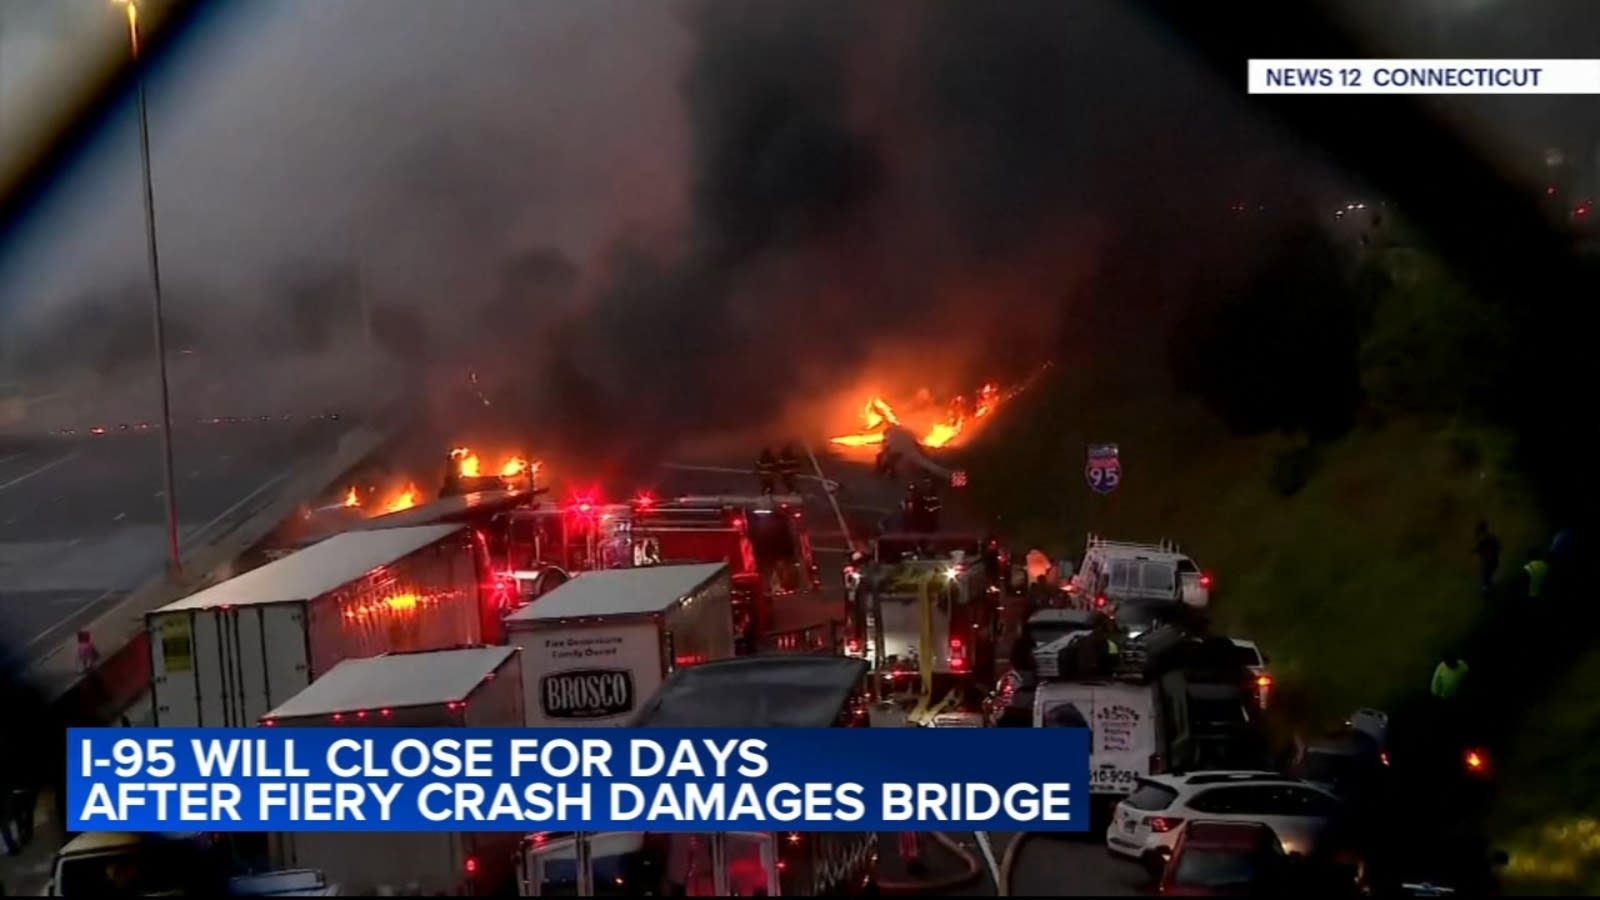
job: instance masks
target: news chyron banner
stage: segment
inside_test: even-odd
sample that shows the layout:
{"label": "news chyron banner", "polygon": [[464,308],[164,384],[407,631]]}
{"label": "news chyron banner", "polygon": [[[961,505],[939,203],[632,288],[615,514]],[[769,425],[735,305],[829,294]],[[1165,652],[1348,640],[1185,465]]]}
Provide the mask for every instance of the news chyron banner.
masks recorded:
{"label": "news chyron banner", "polygon": [[1253,94],[1351,95],[1356,94],[1466,95],[1600,95],[1600,59],[1265,59],[1248,61],[1248,93]]}
{"label": "news chyron banner", "polygon": [[1016,831],[1084,831],[1089,820],[1087,729],[359,729],[323,728],[193,729],[73,729],[69,734],[68,828],[73,831],[170,832],[350,831],[389,832],[563,830]]}

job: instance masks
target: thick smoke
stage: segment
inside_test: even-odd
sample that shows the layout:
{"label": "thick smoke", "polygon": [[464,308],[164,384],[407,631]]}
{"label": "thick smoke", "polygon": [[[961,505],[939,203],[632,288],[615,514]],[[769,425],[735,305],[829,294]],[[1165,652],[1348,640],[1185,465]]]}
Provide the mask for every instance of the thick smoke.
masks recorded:
{"label": "thick smoke", "polygon": [[[1084,282],[1100,274],[1102,288],[1121,291],[1117,305],[1153,329],[1164,299],[1139,296],[1151,286],[1107,274],[1106,257],[1130,252],[1169,272],[1217,262],[1202,250],[1236,190],[1256,200],[1282,194],[1289,160],[1179,60],[1110,4],[711,3],[694,7],[694,54],[681,90],[692,131],[690,228],[676,256],[627,245],[616,247],[592,298],[562,323],[547,387],[564,433],[612,447],[631,437],[644,449],[676,436],[774,423],[806,395],[830,396],[891,360],[907,380],[950,391],[1053,355],[1062,347],[1069,315],[1085,313]],[[1126,54],[1144,61],[1133,80],[1107,86],[1102,78]]]}
{"label": "thick smoke", "polygon": [[[1275,136],[1247,98],[1219,87],[1160,32],[1115,2],[711,2],[656,6],[479,1],[468,10],[356,1],[274,12],[301,33],[234,37],[275,48],[234,64],[241,86],[206,102],[233,111],[276,101],[275,132],[158,165],[175,318],[200,321],[214,356],[276,358],[371,337],[404,372],[444,441],[507,429],[538,452],[559,437],[579,452],[645,453],[714,431],[815,429],[856,388],[962,390],[1051,358],[1112,354],[1153,370],[1175,308],[1226,291],[1262,257],[1271,229],[1236,228],[1233,206],[1313,209],[1330,179],[1306,154]],[[139,361],[144,322],[119,301],[117,313],[78,314],[60,328]],[[120,220],[117,253],[98,247],[78,258],[124,260],[123,269],[73,296],[111,297],[143,272],[135,219]],[[186,180],[227,188],[185,203],[170,200]],[[184,99],[167,91],[158,112]]]}

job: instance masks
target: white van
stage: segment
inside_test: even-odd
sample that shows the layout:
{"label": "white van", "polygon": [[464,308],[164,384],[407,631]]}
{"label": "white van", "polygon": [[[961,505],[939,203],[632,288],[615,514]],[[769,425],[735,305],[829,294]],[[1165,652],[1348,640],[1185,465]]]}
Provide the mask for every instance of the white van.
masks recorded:
{"label": "white van", "polygon": [[1102,606],[1101,598],[1112,603],[1123,600],[1180,600],[1191,607],[1204,608],[1209,605],[1211,578],[1173,543],[1145,544],[1108,541],[1096,536],[1089,536],[1083,559],[1068,588],[1071,593],[1091,599],[1095,606]]}
{"label": "white van", "polygon": [[1138,781],[1161,767],[1161,743],[1157,689],[1156,685],[1111,681],[1052,681],[1039,684],[1034,696],[1034,727],[1085,727],[1091,730],[1089,787],[1091,795],[1116,797],[1128,794]]}

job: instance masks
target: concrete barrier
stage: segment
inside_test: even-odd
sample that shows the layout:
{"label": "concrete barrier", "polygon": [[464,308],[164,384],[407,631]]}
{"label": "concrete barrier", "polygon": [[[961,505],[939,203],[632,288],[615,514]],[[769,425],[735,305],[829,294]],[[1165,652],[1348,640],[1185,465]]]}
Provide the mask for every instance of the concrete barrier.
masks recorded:
{"label": "concrete barrier", "polygon": [[151,674],[150,652],[145,623],[145,614],[221,580],[230,562],[266,538],[309,497],[326,491],[394,439],[394,430],[373,427],[359,427],[341,437],[333,453],[309,462],[284,481],[282,487],[243,507],[193,543],[184,560],[185,576],[175,581],[163,574],[118,601],[86,627],[102,658],[92,673],[79,672],[76,635],[39,656],[29,668],[30,677],[42,692],[77,715],[106,720],[115,718],[148,690]]}

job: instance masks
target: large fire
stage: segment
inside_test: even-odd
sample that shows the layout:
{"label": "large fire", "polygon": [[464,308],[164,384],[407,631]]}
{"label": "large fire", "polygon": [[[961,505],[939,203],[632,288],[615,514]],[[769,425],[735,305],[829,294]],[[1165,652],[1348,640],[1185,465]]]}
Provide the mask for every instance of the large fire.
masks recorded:
{"label": "large fire", "polygon": [[831,438],[831,443],[838,446],[856,448],[883,444],[888,426],[904,427],[916,434],[921,444],[929,449],[960,446],[972,438],[1002,402],[1016,392],[1003,392],[996,384],[982,385],[971,397],[959,396],[942,405],[935,402],[927,390],[920,391],[901,413],[881,396],[871,396],[857,414],[862,427],[856,432]]}

